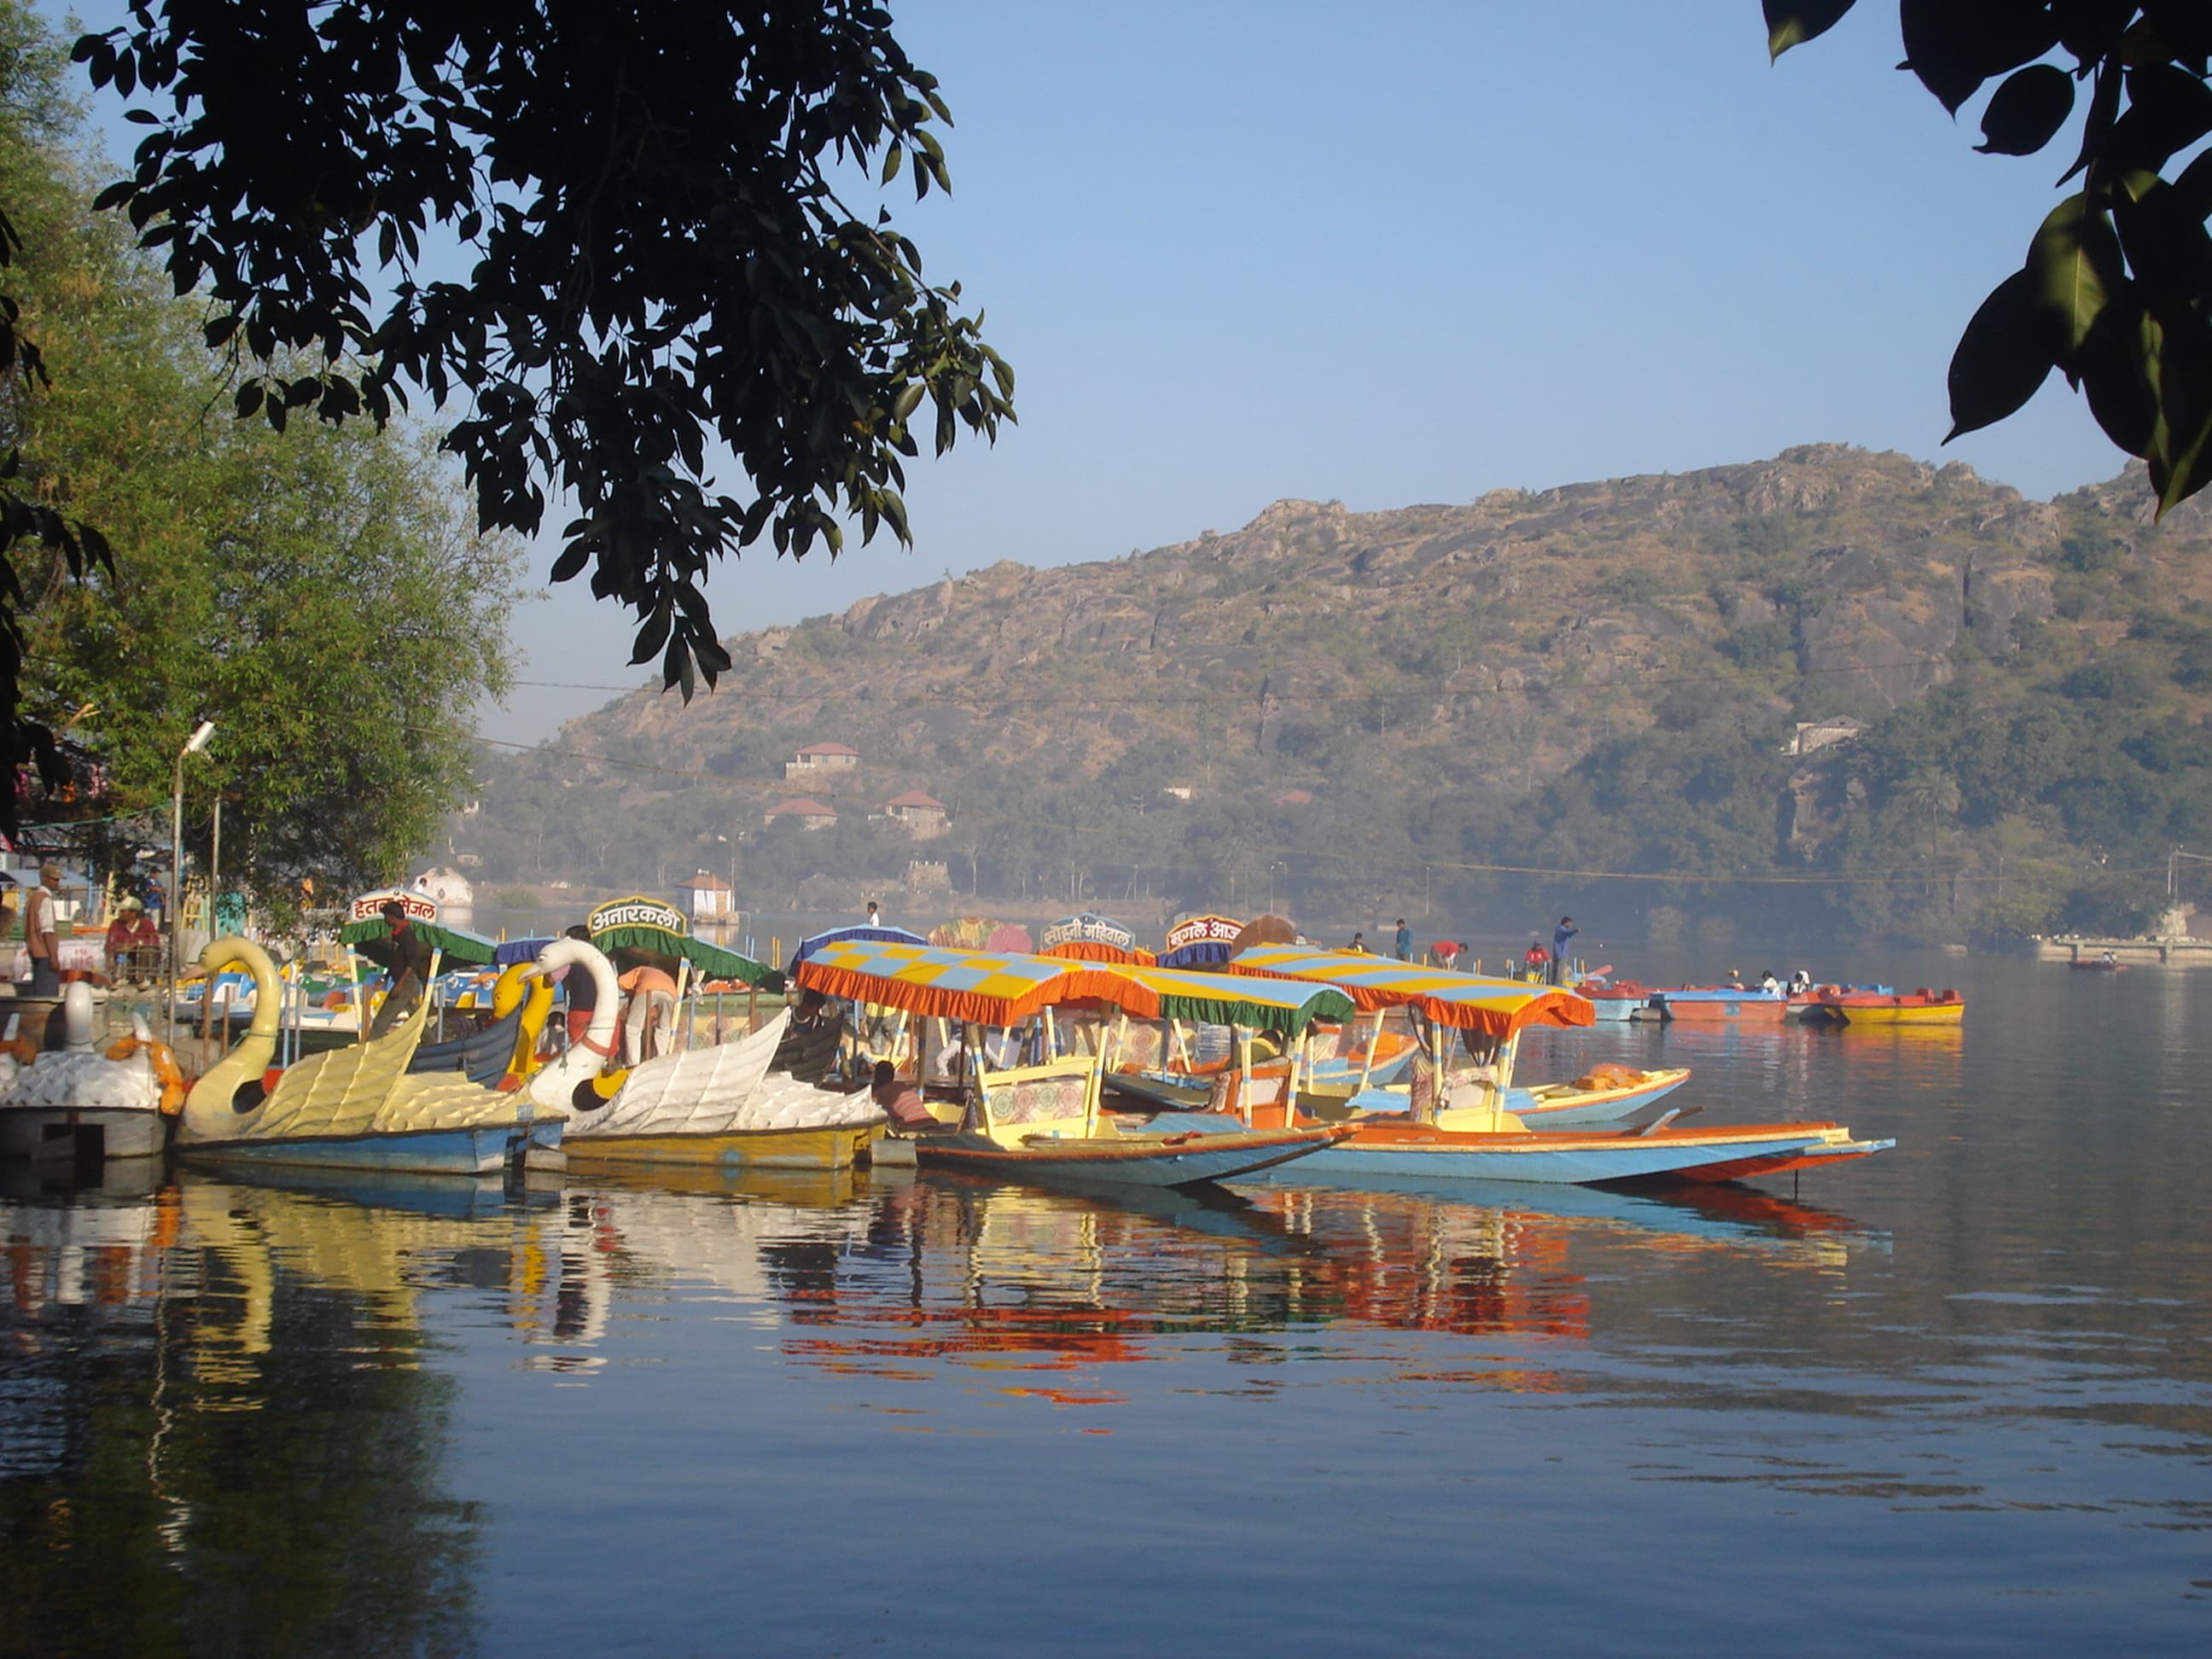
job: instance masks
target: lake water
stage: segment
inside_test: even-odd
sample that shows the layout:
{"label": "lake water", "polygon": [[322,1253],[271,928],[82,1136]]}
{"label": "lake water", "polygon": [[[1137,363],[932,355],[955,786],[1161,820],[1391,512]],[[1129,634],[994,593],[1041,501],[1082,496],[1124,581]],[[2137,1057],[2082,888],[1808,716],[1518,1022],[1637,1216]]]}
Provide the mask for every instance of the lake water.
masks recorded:
{"label": "lake water", "polygon": [[140,1176],[144,1196],[17,1194],[0,1205],[0,1649],[16,1651],[1297,1652],[1385,1650],[2212,1652],[2212,973],[2075,974],[2021,962],[1905,960],[1854,970],[1961,984],[1973,1002],[1965,1032],[1611,1029],[1531,1038],[1523,1073],[1554,1076],[1602,1059],[1688,1063],[1708,1121],[1820,1116],[1900,1141],[1897,1152],[1807,1177],[1666,1199],[1539,1187],[1355,1192],[1282,1181],[1224,1198],[1095,1200],[896,1173],[629,1186],[574,1178],[520,1195],[448,1183],[393,1191]]}

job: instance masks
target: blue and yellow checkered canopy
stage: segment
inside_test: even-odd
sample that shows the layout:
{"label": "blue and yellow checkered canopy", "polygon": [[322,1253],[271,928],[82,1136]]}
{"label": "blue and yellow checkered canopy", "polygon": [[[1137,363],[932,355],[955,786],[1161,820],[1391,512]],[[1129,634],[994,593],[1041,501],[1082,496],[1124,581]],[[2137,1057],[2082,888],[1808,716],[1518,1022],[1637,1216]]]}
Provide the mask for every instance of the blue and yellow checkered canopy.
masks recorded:
{"label": "blue and yellow checkered canopy", "polygon": [[1501,1038],[1528,1026],[1579,1027],[1594,1024],[1595,1012],[1587,1000],[1571,992],[1535,984],[1480,976],[1409,963],[1390,957],[1318,950],[1305,946],[1269,945],[1249,947],[1229,965],[1235,974],[1326,983],[1341,987],[1362,1011],[1403,1006],[1417,1009],[1440,1026],[1477,1030]]}

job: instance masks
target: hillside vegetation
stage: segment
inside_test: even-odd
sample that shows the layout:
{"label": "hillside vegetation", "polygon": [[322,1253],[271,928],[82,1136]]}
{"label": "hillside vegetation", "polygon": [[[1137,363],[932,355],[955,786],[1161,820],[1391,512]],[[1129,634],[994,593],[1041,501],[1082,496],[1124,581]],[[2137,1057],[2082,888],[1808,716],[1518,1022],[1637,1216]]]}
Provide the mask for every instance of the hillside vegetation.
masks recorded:
{"label": "hillside vegetation", "polygon": [[[2194,502],[2154,523],[2140,473],[2050,501],[1899,455],[1812,445],[1767,461],[1356,515],[1337,504],[1279,501],[1243,528],[1104,562],[1038,570],[1010,563],[726,642],[738,665],[721,693],[690,706],[644,690],[571,723],[547,750],[485,762],[483,807],[455,839],[494,882],[663,886],[698,867],[735,877],[741,905],[763,910],[896,886],[914,860],[942,860],[958,890],[1004,900],[1256,909],[1270,893],[1305,915],[1384,918],[1430,895],[1437,912],[1505,926],[1564,907],[1669,929],[1686,919],[1918,938],[2138,924],[2163,904],[2166,850],[2212,838],[2212,534]],[[950,832],[925,842],[872,813],[917,787],[955,809]],[[784,763],[823,740],[860,750],[858,768],[786,781]],[[833,806],[840,822],[812,831],[762,814],[792,794]],[[1801,755],[1801,725],[1863,731]]]}

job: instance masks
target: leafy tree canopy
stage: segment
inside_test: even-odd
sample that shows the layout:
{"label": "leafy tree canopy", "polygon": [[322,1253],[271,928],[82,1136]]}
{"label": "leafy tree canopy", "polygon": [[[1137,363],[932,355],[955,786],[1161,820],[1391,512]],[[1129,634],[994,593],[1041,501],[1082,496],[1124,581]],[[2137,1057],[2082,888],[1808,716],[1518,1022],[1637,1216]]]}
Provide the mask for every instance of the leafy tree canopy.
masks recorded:
{"label": "leafy tree canopy", "polygon": [[[691,0],[493,0],[444,7],[373,0],[137,0],[130,25],[76,43],[93,82],[140,99],[130,118],[149,127],[131,175],[103,193],[165,261],[177,291],[205,295],[207,343],[234,355],[239,413],[385,420],[414,396],[468,410],[445,441],[465,465],[484,528],[535,532],[554,491],[577,502],[553,576],[564,580],[591,567],[592,591],[637,613],[636,656],[686,693],[726,666],[701,586],[713,559],[769,535],[780,553],[841,545],[840,513],[908,538],[901,489],[922,403],[939,453],[964,426],[989,436],[1012,415],[1012,374],[960,310],[960,289],[927,285],[920,253],[882,211],[864,218],[839,192],[908,171],[917,198],[949,182],[936,125],[951,118],[933,77],[910,63],[871,0],[702,6]],[[750,494],[723,494],[708,471],[710,439],[733,452]],[[431,276],[453,240],[474,261],[464,282]]]}
{"label": "leafy tree canopy", "polygon": [[[20,621],[28,665],[26,710],[98,769],[23,805],[31,819],[115,820],[112,832],[76,831],[94,859],[124,862],[144,829],[132,816],[167,802],[178,744],[203,714],[218,722],[214,743],[191,763],[200,840],[212,790],[225,799],[223,870],[267,892],[307,873],[339,884],[392,877],[469,786],[469,744],[457,736],[478,696],[503,684],[506,617],[515,601],[520,550],[513,538],[475,538],[454,465],[402,427],[275,431],[207,414],[222,371],[198,335],[202,307],[178,298],[112,218],[91,211],[86,176],[70,155],[70,108],[59,92],[59,56],[32,51],[9,60],[18,98],[0,98],[0,187],[24,231],[25,252],[13,281],[23,325],[52,343],[53,384],[35,394],[18,380],[0,390],[0,441],[32,458],[19,476],[27,495],[106,526],[112,562],[72,580],[66,552],[51,544],[17,547],[0,565],[37,603]],[[18,8],[0,3],[0,30],[26,21]]]}
{"label": "leafy tree canopy", "polygon": [[[1968,322],[1948,369],[1954,437],[2004,419],[2026,404],[2055,368],[2087,397],[2093,415],[2116,446],[2146,460],[2162,511],[2212,483],[2212,154],[2200,148],[2212,131],[2212,10],[2197,0],[1900,0],[1905,67],[1954,114],[1994,82],[1981,117],[1982,152],[2026,156],[2044,151],[2081,112],[2079,150],[2059,183],[2075,186],[2035,231],[2021,268],[2002,281]],[[1764,0],[1773,56],[1823,33],[1850,10],[1855,0]]]}

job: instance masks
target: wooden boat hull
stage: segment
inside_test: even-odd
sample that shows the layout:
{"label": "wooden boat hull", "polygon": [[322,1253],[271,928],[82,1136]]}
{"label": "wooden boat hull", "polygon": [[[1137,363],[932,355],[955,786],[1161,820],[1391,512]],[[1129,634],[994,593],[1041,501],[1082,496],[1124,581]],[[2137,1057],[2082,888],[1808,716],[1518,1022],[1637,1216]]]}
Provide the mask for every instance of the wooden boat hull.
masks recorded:
{"label": "wooden boat hull", "polygon": [[1713,1023],[1744,1025],[1783,1024],[1790,1010],[1788,998],[1753,993],[1732,994],[1725,992],[1699,990],[1652,993],[1648,1006],[1671,1021],[1686,1023]]}
{"label": "wooden boat hull", "polygon": [[1443,1131],[1420,1124],[1370,1123],[1358,1125],[1351,1139],[1306,1159],[1297,1176],[1323,1181],[1371,1176],[1589,1184],[1630,1181],[1727,1182],[1864,1157],[1893,1146],[1893,1140],[1852,1140],[1848,1131],[1829,1122],[1632,1131],[1499,1133]]}
{"label": "wooden boat hull", "polygon": [[[1648,1073],[1644,1082],[1598,1090],[1577,1090],[1570,1083],[1540,1085],[1533,1089],[1515,1088],[1508,1091],[1504,1107],[1532,1128],[1622,1124],[1650,1115],[1658,1102],[1680,1087],[1692,1076],[1689,1068],[1670,1068]],[[1405,1117],[1411,1110],[1408,1088],[1370,1089],[1347,1102],[1327,1103],[1316,1115],[1335,1121],[1351,1121],[1346,1111]],[[1301,1109],[1309,1109],[1302,1094]]]}
{"label": "wooden boat hull", "polygon": [[520,1133],[532,1126],[497,1123],[389,1133],[180,1142],[177,1151],[185,1159],[228,1163],[241,1168],[305,1166],[436,1174],[477,1175],[496,1172],[507,1165]]}
{"label": "wooden boat hull", "polygon": [[154,1157],[167,1147],[173,1119],[155,1109],[131,1107],[76,1108],[57,1105],[0,1107],[0,1158],[70,1159],[94,1146],[102,1159]]}
{"label": "wooden boat hull", "polygon": [[1922,1026],[1955,1025],[1962,1024],[1965,1007],[1963,1001],[1915,1006],[1846,1006],[1839,1011],[1846,1023],[1851,1025],[1918,1025]]}
{"label": "wooden boat hull", "polygon": [[1041,1140],[1022,1148],[1007,1148],[972,1134],[922,1137],[913,1143],[921,1168],[947,1170],[1013,1182],[1058,1185],[1131,1185],[1157,1188],[1176,1188],[1237,1178],[1315,1154],[1342,1140],[1351,1132],[1340,1127],[1297,1129]]}
{"label": "wooden boat hull", "polygon": [[580,1170],[599,1167],[710,1166],[726,1169],[842,1170],[864,1162],[881,1126],[850,1124],[833,1127],[685,1134],[591,1136],[570,1139],[565,1148],[569,1166]]}

